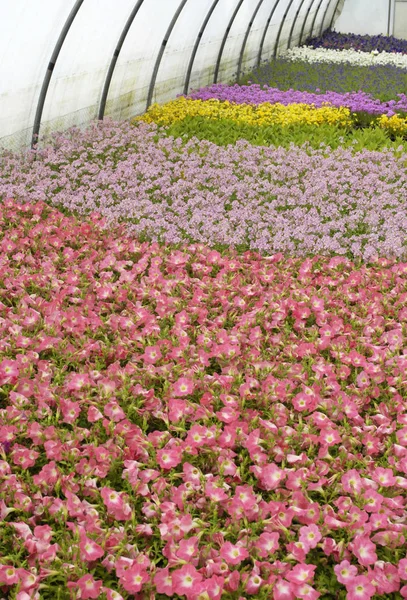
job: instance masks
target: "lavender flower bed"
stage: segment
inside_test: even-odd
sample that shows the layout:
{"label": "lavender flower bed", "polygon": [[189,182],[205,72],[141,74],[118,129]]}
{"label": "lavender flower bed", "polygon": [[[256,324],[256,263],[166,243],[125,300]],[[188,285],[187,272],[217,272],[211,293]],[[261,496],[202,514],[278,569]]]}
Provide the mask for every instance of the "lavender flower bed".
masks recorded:
{"label": "lavender flower bed", "polygon": [[242,77],[239,83],[243,84],[254,83],[282,90],[297,90],[314,92],[330,92],[334,91],[340,93],[352,92],[361,90],[384,102],[398,98],[398,94],[407,89],[407,71],[391,65],[382,65],[378,64],[367,66],[354,65],[345,63],[315,63],[288,60],[281,57],[274,61],[267,62]]}
{"label": "lavender flower bed", "polygon": [[194,138],[185,143],[180,139],[159,136],[155,125],[104,122],[84,132],[72,131],[69,137],[59,137],[53,146],[40,152],[35,162],[30,153],[24,158],[8,154],[2,157],[0,198],[9,197],[32,202],[41,200],[80,214],[97,211],[106,217],[108,225],[118,221],[127,221],[130,231],[153,240],[169,242],[194,241],[215,245],[231,245],[240,249],[252,249],[265,253],[286,252],[291,255],[324,254],[345,254],[369,259],[377,255],[403,257],[407,254],[407,153],[391,151],[354,153],[350,150],[325,148],[314,150],[310,147],[273,148],[255,147],[244,141],[225,148]]}
{"label": "lavender flower bed", "polygon": [[293,103],[313,104],[318,107],[328,103],[336,107],[346,106],[353,112],[361,111],[373,114],[385,114],[391,116],[398,112],[407,112],[407,95],[400,93],[398,101],[394,100],[383,102],[362,91],[342,93],[330,91],[323,93],[314,93],[296,90],[283,90],[266,86],[262,87],[258,84],[244,85],[234,85],[216,84],[190,92],[188,97],[194,99],[208,100],[214,98],[240,104],[260,104],[264,102],[279,103],[286,105]]}
{"label": "lavender flower bed", "polygon": [[398,39],[393,36],[385,36],[381,35],[375,36],[339,33],[332,31],[327,31],[320,37],[309,38],[305,43],[306,46],[312,46],[316,48],[350,49],[351,48],[367,52],[378,50],[380,52],[407,53],[407,40]]}

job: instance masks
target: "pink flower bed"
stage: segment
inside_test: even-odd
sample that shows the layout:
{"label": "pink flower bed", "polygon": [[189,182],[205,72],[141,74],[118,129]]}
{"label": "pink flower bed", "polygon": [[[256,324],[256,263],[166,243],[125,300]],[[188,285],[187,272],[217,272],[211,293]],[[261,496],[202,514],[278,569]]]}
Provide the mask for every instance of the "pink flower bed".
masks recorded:
{"label": "pink flower bed", "polygon": [[57,598],[184,598],[188,600],[330,598],[367,599],[373,596],[407,597],[407,376],[407,264],[383,259],[361,267],[342,257],[302,259],[217,252],[199,244],[175,248],[136,242],[121,229],[109,230],[97,214],[82,222],[39,203],[22,205],[7,199],[0,207],[0,588],[17,600]]}

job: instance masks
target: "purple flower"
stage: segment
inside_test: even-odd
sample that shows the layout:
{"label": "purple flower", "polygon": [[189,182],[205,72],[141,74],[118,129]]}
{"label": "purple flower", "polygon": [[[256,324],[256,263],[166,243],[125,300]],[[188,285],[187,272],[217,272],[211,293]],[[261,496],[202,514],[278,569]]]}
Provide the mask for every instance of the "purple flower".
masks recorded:
{"label": "purple flower", "polygon": [[4,441],[6,442],[1,442],[3,449],[6,454],[10,451],[11,445],[12,444],[8,441]]}
{"label": "purple flower", "polygon": [[265,102],[287,104],[295,103],[314,104],[317,108],[327,104],[337,107],[345,106],[353,112],[367,112],[371,114],[384,114],[390,109],[394,112],[407,112],[407,95],[403,93],[398,94],[399,100],[395,101],[383,102],[362,91],[341,93],[330,91],[323,93],[313,93],[305,91],[291,90],[285,91],[270,87],[263,89],[259,84],[245,85],[237,85],[216,84],[191,92],[188,98],[206,100],[215,98],[221,101],[227,101],[239,104],[260,104]]}

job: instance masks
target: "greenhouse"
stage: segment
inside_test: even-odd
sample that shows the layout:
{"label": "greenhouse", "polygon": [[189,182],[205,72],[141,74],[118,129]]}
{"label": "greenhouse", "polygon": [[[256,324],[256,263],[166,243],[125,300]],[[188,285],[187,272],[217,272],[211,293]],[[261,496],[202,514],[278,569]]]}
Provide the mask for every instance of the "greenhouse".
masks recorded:
{"label": "greenhouse", "polygon": [[407,592],[407,0],[0,0],[0,600],[297,600],[401,600]]}

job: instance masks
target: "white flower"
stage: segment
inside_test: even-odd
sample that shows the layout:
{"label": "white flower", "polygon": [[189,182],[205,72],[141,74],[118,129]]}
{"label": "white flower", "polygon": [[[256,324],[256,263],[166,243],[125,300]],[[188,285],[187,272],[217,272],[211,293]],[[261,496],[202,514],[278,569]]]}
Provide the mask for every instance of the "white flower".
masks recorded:
{"label": "white flower", "polygon": [[365,52],[353,49],[339,50],[323,48],[314,49],[311,47],[304,46],[294,48],[281,53],[281,56],[291,61],[302,61],[310,63],[345,63],[362,66],[381,65],[390,65],[407,70],[407,54],[380,52],[376,50],[369,52]]}

